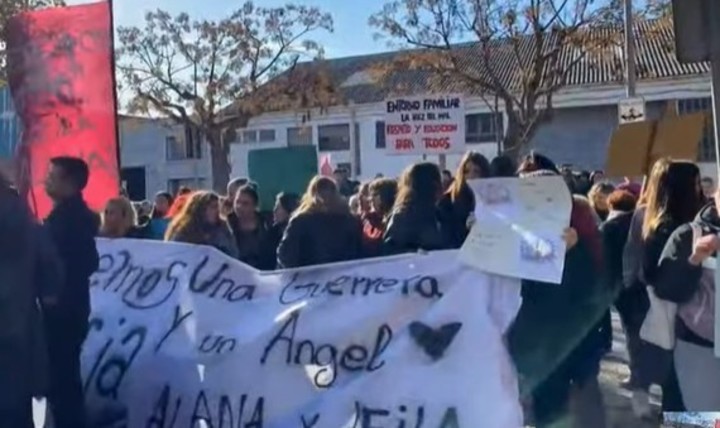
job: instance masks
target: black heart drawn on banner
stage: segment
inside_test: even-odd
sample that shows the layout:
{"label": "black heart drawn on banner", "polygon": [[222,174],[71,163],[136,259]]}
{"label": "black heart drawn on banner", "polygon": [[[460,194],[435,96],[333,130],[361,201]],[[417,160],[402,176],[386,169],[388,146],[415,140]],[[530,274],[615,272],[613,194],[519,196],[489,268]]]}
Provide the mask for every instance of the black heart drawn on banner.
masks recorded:
{"label": "black heart drawn on banner", "polygon": [[414,321],[409,326],[410,333],[416,344],[422,348],[426,354],[436,361],[442,358],[445,352],[451,344],[462,326],[462,323],[456,322],[446,324],[437,329],[435,329],[419,321]]}

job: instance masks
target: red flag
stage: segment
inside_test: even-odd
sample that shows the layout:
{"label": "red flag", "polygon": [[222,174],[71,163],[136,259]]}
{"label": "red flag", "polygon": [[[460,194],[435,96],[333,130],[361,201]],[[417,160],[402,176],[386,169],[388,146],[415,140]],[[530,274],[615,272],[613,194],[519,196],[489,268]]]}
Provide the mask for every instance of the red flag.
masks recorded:
{"label": "red flag", "polygon": [[116,121],[116,103],[114,89],[113,50],[110,2],[104,2],[71,7],[53,8],[23,13],[12,18],[7,25],[7,41],[9,80],[17,113],[25,125],[19,154],[21,179],[25,176],[25,189],[38,217],[44,218],[51,210],[51,202],[45,193],[43,184],[50,158],[57,156],[73,156],[83,158],[90,167],[90,179],[83,195],[92,209],[100,210],[108,199],[118,194],[119,184]]}
{"label": "red flag", "polygon": [[715,428],[720,428],[720,420],[716,420],[715,423]]}
{"label": "red flag", "polygon": [[319,171],[320,169],[320,175],[330,177],[334,176],[333,175],[334,169],[331,162],[330,154],[326,154],[322,157]]}

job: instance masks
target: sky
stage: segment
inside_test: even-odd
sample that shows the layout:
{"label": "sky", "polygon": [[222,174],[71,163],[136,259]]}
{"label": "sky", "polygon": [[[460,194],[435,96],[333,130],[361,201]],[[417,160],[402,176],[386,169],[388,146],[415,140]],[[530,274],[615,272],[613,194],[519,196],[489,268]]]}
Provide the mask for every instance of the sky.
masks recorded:
{"label": "sky", "polygon": [[[385,0],[255,0],[256,6],[277,7],[288,3],[292,3],[318,7],[333,15],[335,33],[318,32],[311,37],[325,48],[326,57],[332,58],[381,52],[388,50],[386,41],[374,39],[374,29],[368,26],[367,21],[372,13],[381,10]],[[151,10],[162,9],[174,14],[186,11],[191,17],[211,19],[221,18],[243,4],[245,0],[114,0],[115,26],[141,26],[144,21],[144,14]],[[66,0],[70,4],[90,3],[94,0]]]}

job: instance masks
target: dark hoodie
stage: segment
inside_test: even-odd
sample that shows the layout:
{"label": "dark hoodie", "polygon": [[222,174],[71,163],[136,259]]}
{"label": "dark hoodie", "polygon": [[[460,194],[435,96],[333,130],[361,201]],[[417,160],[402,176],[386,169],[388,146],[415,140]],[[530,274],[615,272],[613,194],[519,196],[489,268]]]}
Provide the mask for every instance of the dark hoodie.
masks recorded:
{"label": "dark hoodie", "polygon": [[[658,298],[676,303],[681,306],[689,304],[700,290],[703,277],[703,266],[693,266],[688,261],[693,249],[693,231],[692,224],[688,223],[681,226],[673,232],[663,250],[658,265],[657,272],[653,285]],[[705,206],[697,216],[693,223],[701,228],[703,236],[720,233],[720,219],[715,205],[712,203]],[[676,338],[688,342],[705,347],[713,347],[713,342],[701,337],[690,329],[680,315],[676,319]],[[679,313],[683,311],[680,307]],[[713,279],[708,279],[714,283]]]}
{"label": "dark hoodie", "polygon": [[[511,355],[522,380],[521,387],[524,394],[532,390],[534,404],[533,409],[538,425],[550,423],[567,408],[571,384],[581,384],[598,374],[601,360],[605,352],[604,335],[599,322],[608,309],[613,299],[613,293],[601,280],[603,264],[600,234],[593,220],[592,209],[585,198],[573,197],[570,226],[577,231],[579,240],[576,245],[567,251],[561,284],[547,284],[529,280],[522,280],[522,305],[514,323],[508,333],[508,344]],[[520,175],[533,176],[558,175],[553,170],[540,170]]]}
{"label": "dark hoodie", "polygon": [[468,225],[468,219],[475,209],[475,202],[473,192],[467,184],[464,184],[460,193],[455,200],[450,193],[446,193],[438,203],[438,219],[442,233],[452,248],[460,248],[463,244],[469,233]]}

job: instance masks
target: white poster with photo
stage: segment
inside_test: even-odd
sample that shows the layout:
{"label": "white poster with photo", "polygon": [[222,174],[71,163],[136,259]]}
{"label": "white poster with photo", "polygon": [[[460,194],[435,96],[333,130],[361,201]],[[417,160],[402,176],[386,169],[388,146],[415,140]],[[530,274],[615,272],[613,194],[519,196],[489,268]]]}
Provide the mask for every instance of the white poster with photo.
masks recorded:
{"label": "white poster with photo", "polygon": [[345,428],[401,427],[426,428],[475,427],[517,428],[523,424],[515,371],[502,338],[520,307],[520,286],[517,280],[489,275],[461,265],[455,251],[358,261],[307,269],[260,273],[208,247],[134,240],[98,240],[102,265],[91,281],[93,309],[90,332],[83,354],[84,379],[91,425],[95,427],[142,427]]}
{"label": "white poster with photo", "polygon": [[460,259],[466,264],[486,272],[506,276],[559,284],[563,275],[566,247],[563,237],[563,230],[569,226],[572,207],[572,197],[563,178],[558,177],[502,178],[472,180],[467,183],[474,192],[476,203],[475,222],[460,252]]}
{"label": "white poster with photo", "polygon": [[426,154],[430,155],[458,153],[464,153],[466,149],[465,144],[465,109],[463,96],[455,94],[430,95],[389,99],[385,101],[385,132],[387,153],[400,155],[407,154]]}

